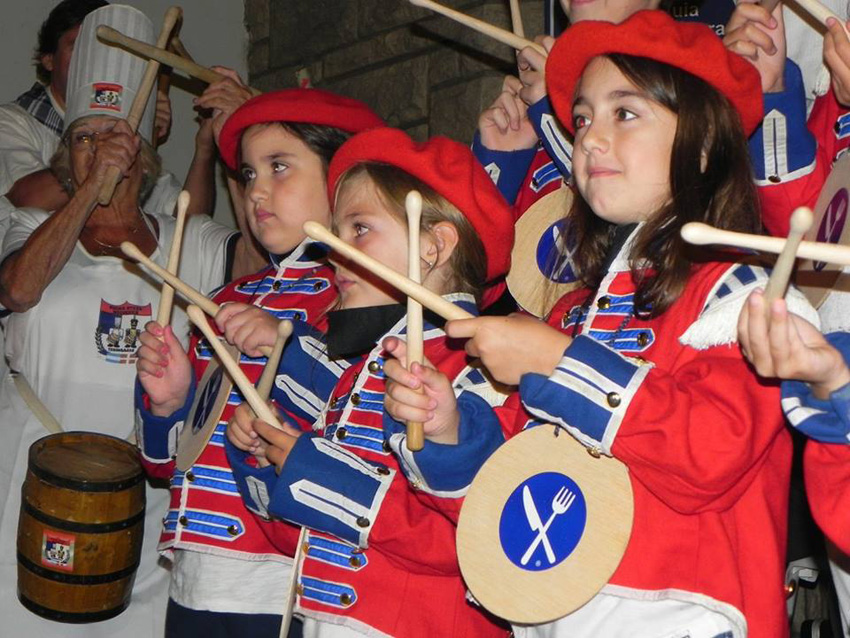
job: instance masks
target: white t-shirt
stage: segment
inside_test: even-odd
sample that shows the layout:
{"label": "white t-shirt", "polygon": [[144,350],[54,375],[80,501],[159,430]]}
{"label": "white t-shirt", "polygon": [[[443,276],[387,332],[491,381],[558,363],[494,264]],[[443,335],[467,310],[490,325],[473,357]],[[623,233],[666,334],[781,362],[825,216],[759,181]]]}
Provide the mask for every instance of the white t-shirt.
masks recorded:
{"label": "white t-shirt", "polygon": [[[13,369],[23,372],[38,395],[66,430],[79,429],[126,437],[132,432],[137,330],[142,330],[147,319],[155,317],[162,284],[151,275],[139,276],[140,267],[114,257],[91,257],[78,242],[67,264],[45,291],[39,304],[25,313],[14,314],[6,319],[7,336],[6,349]],[[0,419],[5,437],[0,452],[0,615],[3,619],[3,635],[74,638],[162,638],[170,572],[158,562],[157,543],[162,517],[168,509],[168,489],[148,487],[143,549],[129,608],[114,619],[87,625],[67,625],[42,619],[25,609],[16,598],[16,543],[21,484],[26,474],[28,446],[46,433],[17,393],[8,375],[0,387]],[[223,283],[228,245],[236,233],[206,218],[194,217],[187,219],[179,276],[206,294]],[[43,211],[15,210],[0,259],[20,248],[32,232],[49,217]],[[158,248],[150,258],[161,265],[166,261],[175,223],[173,219],[160,217]],[[172,325],[186,344],[189,322],[176,297]]]}

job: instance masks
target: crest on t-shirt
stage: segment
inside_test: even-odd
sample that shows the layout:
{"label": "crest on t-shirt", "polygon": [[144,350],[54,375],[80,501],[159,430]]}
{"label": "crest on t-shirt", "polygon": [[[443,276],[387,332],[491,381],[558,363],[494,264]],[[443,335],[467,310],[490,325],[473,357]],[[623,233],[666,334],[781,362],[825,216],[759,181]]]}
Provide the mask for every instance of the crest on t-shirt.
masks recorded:
{"label": "crest on t-shirt", "polygon": [[108,363],[135,364],[138,345],[138,340],[143,324],[152,318],[151,304],[141,306],[125,302],[115,305],[101,299],[100,311],[97,326],[95,332],[95,344],[98,352]]}

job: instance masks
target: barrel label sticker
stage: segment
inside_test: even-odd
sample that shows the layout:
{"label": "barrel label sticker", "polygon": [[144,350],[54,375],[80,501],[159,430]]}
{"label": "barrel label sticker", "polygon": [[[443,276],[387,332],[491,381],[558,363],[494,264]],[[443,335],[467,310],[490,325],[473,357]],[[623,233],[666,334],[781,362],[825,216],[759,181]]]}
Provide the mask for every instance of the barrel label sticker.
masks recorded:
{"label": "barrel label sticker", "polygon": [[537,266],[541,274],[553,282],[560,284],[567,284],[577,281],[573,256],[576,248],[570,240],[570,236],[567,231],[567,222],[564,218],[552,224],[543,234],[538,243],[536,256]]}
{"label": "barrel label sticker", "polygon": [[73,571],[75,536],[60,533],[52,531],[44,531],[43,536],[41,561],[43,566],[56,570],[71,572]]}
{"label": "barrel label sticker", "polygon": [[571,478],[556,472],[545,472],[531,477],[518,486],[508,498],[502,512],[499,531],[502,548],[508,559],[518,567],[527,571],[544,571],[562,562],[574,551],[582,537],[587,523],[587,506],[583,492]]}
{"label": "barrel label sticker", "polygon": [[[844,188],[840,188],[835,194],[827,207],[817,234],[816,240],[819,242],[840,243],[844,228],[847,221],[848,211],[848,191]],[[827,264],[826,262],[814,262],[813,266],[814,270],[818,272],[822,271]]]}

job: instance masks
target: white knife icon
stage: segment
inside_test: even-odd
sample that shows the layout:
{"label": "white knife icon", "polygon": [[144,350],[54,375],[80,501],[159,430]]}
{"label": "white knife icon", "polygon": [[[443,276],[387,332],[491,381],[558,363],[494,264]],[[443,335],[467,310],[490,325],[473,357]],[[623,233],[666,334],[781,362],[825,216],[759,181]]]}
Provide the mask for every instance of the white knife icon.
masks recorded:
{"label": "white knife icon", "polygon": [[[544,530],[544,526],[537,510],[528,485],[523,486],[523,503],[526,517],[532,530],[541,535],[541,538],[547,558],[551,565],[557,560]],[[521,562],[524,566],[530,560],[530,556],[524,556]]]}

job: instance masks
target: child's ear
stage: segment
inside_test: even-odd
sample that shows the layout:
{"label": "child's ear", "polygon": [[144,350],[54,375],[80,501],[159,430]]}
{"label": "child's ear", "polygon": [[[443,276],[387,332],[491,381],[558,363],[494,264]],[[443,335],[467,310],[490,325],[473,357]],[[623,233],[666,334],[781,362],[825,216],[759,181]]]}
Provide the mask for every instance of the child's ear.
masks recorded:
{"label": "child's ear", "polygon": [[449,261],[456,248],[459,241],[459,237],[457,229],[451,222],[445,221],[441,221],[431,226],[428,233],[422,235],[421,251],[421,255],[429,264],[433,264],[432,268],[437,268],[443,265]]}

